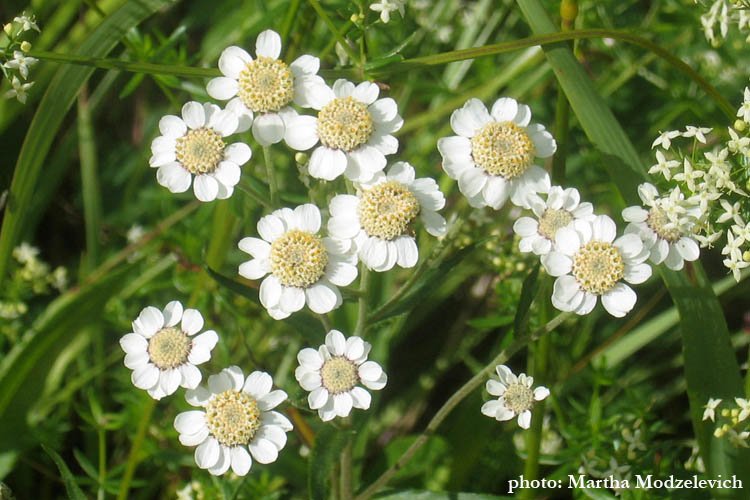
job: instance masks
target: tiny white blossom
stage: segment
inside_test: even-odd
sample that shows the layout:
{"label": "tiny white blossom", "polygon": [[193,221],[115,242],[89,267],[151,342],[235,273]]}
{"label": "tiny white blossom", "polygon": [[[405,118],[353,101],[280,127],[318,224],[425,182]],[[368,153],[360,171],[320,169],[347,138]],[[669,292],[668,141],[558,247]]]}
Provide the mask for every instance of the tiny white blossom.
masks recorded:
{"label": "tiny white blossom", "polygon": [[21,29],[23,32],[28,31],[32,29],[40,32],[39,28],[35,21],[34,16],[29,17],[24,14],[16,17],[12,21],[21,25]]}
{"label": "tiny white blossom", "polygon": [[13,52],[13,59],[6,62],[3,66],[9,69],[17,69],[24,80],[27,79],[29,72],[29,67],[39,61],[33,57],[27,56],[21,51],[17,50]]}
{"label": "tiny white blossom", "polygon": [[380,12],[380,18],[383,23],[388,23],[390,20],[391,12],[398,10],[403,18],[405,14],[404,7],[405,0],[380,0],[376,3],[370,4],[369,8],[374,11]]}
{"label": "tiny white blossom", "polygon": [[507,421],[517,416],[519,426],[524,429],[529,429],[531,421],[531,411],[536,403],[545,399],[551,393],[547,387],[540,386],[532,390],[533,378],[523,373],[517,376],[505,365],[497,365],[496,370],[499,380],[491,379],[486,382],[486,389],[489,394],[499,397],[485,402],[481,408],[482,413],[499,421]]}
{"label": "tiny white blossom", "polygon": [[744,98],[743,102],[737,112],[737,116],[741,118],[744,122],[750,123],[750,88],[745,87],[744,92]]}
{"label": "tiny white blossom", "polygon": [[710,419],[711,421],[715,421],[715,411],[718,405],[721,403],[722,399],[709,398],[709,400],[706,405],[704,405],[705,410],[704,411],[702,418],[703,421]]}
{"label": "tiny white blossom", "polygon": [[712,128],[699,127],[691,126],[686,126],[686,130],[681,135],[686,138],[695,137],[697,141],[698,141],[704,144],[706,143],[706,138],[704,134],[712,132]]}
{"label": "tiny white blossom", "polygon": [[717,223],[725,222],[729,220],[733,220],[736,224],[740,224],[744,225],[744,221],[742,219],[740,215],[740,204],[741,203],[737,202],[732,205],[728,201],[724,199],[720,199],[719,201],[724,211],[716,220]]}
{"label": "tiny white blossom", "polygon": [[727,143],[727,147],[732,153],[741,154],[745,156],[750,156],[750,137],[740,137],[732,127],[728,127],[728,132],[731,138]]}
{"label": "tiny white blossom", "polygon": [[684,158],[683,167],[683,172],[677,174],[673,176],[674,179],[685,183],[690,191],[696,192],[696,186],[695,181],[705,175],[705,172],[702,170],[694,168],[688,158]]}
{"label": "tiny white blossom", "polygon": [[33,82],[29,82],[21,85],[21,82],[16,76],[13,76],[11,83],[12,89],[7,91],[6,92],[3,97],[9,99],[14,97],[23,104],[25,104],[27,99],[27,92],[30,87],[35,83]]}
{"label": "tiny white blossom", "polygon": [[741,411],[737,417],[739,422],[742,422],[750,416],[750,399],[738,398],[736,396],[735,401]]}
{"label": "tiny white blossom", "polygon": [[661,150],[657,150],[656,155],[657,163],[650,168],[648,172],[650,174],[661,174],[666,180],[670,180],[672,175],[671,170],[679,166],[680,162],[676,160],[667,160]]}
{"label": "tiny white blossom", "polygon": [[671,131],[661,132],[657,139],[653,142],[651,147],[652,149],[659,146],[666,150],[670,149],[671,145],[671,140],[681,135],[680,131],[673,130]]}

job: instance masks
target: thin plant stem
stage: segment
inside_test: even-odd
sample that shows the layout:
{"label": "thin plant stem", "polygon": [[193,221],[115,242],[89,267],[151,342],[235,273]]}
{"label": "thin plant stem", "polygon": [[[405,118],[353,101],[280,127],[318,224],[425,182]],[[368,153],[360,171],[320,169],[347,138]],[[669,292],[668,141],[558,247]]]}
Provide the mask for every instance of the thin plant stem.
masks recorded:
{"label": "thin plant stem", "polygon": [[308,0],[309,3],[327,26],[337,40],[343,47],[353,61],[359,61],[360,65],[363,63],[357,53],[349,46],[344,37],[340,32],[317,0]]}
{"label": "thin plant stem", "polygon": [[353,496],[353,481],[352,458],[352,448],[353,448],[351,428],[351,417],[346,417],[344,420],[343,425],[347,433],[347,442],[340,454],[340,500],[352,500]]}
{"label": "thin plant stem", "polygon": [[326,332],[328,332],[333,329],[332,328],[332,324],[330,320],[326,314],[319,314],[318,316]]}
{"label": "thin plant stem", "polygon": [[358,303],[358,313],[357,320],[354,332],[354,336],[362,336],[365,332],[367,326],[368,304],[368,292],[371,272],[363,261],[360,268],[360,283]]}
{"label": "thin plant stem", "polygon": [[279,207],[279,194],[276,173],[272,163],[272,159],[271,155],[270,146],[263,146],[263,151],[264,161],[268,179],[270,191],[271,205],[277,208]]}
{"label": "thin plant stem", "polygon": [[135,472],[136,467],[140,461],[139,456],[150,420],[157,403],[157,401],[149,397],[149,399],[139,421],[135,437],[131,446],[122,480],[120,483],[120,488],[117,496],[117,500],[127,500],[131,482]]}
{"label": "thin plant stem", "polygon": [[275,207],[270,202],[259,195],[251,189],[241,182],[236,185],[238,189],[250,197],[259,204],[264,207],[273,210]]}
{"label": "thin plant stem", "polygon": [[[748,398],[750,397],[750,367],[749,367],[746,372],[745,381],[745,397]],[[750,363],[750,347],[748,350],[748,363]]]}
{"label": "thin plant stem", "polygon": [[440,425],[456,406],[472,392],[477,388],[482,385],[498,364],[502,364],[529,343],[552,331],[573,313],[563,312],[535,331],[521,336],[516,339],[450,397],[435,414],[425,429],[393,465],[353,500],[367,500],[380,490],[404,466],[435,432]]}
{"label": "thin plant stem", "polygon": [[105,496],[104,484],[107,472],[106,467],[106,432],[103,428],[99,428],[97,432],[98,436],[98,482],[99,484],[97,492],[97,500],[104,500]]}

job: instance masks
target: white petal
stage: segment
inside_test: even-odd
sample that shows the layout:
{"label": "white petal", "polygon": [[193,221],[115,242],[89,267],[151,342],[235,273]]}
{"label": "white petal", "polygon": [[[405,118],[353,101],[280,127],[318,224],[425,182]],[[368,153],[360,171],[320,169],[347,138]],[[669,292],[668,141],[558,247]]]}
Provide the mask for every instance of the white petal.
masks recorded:
{"label": "white petal", "polygon": [[319,314],[323,314],[331,311],[340,303],[341,297],[337,287],[327,283],[322,279],[305,290],[308,305],[311,310]]}
{"label": "white petal", "polygon": [[451,126],[456,133],[463,136],[471,138],[475,135],[476,131],[493,120],[484,105],[479,99],[473,98],[465,103],[463,107],[454,111],[451,116],[450,121]]}
{"label": "white petal", "polygon": [[482,193],[487,204],[494,209],[500,209],[505,203],[510,195],[509,183],[504,178],[497,176],[488,176],[487,182],[482,191]]}
{"label": "white petal", "polygon": [[268,309],[278,305],[282,294],[282,287],[279,279],[272,275],[267,277],[262,281],[259,292],[259,297],[262,304]]}
{"label": "white petal", "polygon": [[205,418],[205,411],[194,410],[183,412],[177,415],[174,421],[174,427],[180,434],[194,434],[200,431],[206,425]]}
{"label": "white petal", "polygon": [[319,71],[320,61],[318,57],[305,54],[294,60],[289,66],[295,76],[308,75],[315,75]]}
{"label": "white petal", "polygon": [[355,87],[354,84],[344,79],[339,79],[334,82],[333,89],[335,96],[339,98],[344,97],[349,97],[353,95]]}
{"label": "white petal", "polygon": [[157,180],[159,184],[169,189],[173,193],[181,193],[186,191],[191,185],[192,177],[190,173],[177,162],[171,162],[160,167],[157,171]]}
{"label": "white petal", "polygon": [[268,440],[274,444],[279,451],[285,446],[287,441],[287,437],[285,431],[278,426],[272,425],[263,425],[259,430],[257,436]]}
{"label": "white petal", "polygon": [[197,367],[190,363],[186,363],[179,367],[178,369],[181,375],[181,379],[180,386],[189,389],[193,389],[197,387],[200,383],[202,379],[202,375],[200,371]]}
{"label": "white petal", "polygon": [[225,371],[227,370],[223,370],[217,374],[212,375],[208,377],[208,387],[212,394],[219,394],[229,390],[233,390],[234,386],[234,382],[230,374]]}
{"label": "white petal", "polygon": [[238,244],[239,249],[247,253],[256,258],[267,258],[270,253],[270,244],[263,240],[251,237],[244,237]]}
{"label": "white petal", "polygon": [[275,411],[271,411],[267,412],[263,412],[261,417],[261,421],[263,425],[274,425],[279,427],[283,430],[287,432],[292,430],[293,426],[289,419],[280,413]]}
{"label": "white petal", "polygon": [[185,394],[185,398],[188,403],[194,406],[198,406],[205,407],[210,399],[212,394],[208,389],[202,386],[200,386],[194,389],[187,390]]}
{"label": "white petal", "polygon": [[141,355],[146,354],[146,359],[148,359],[147,349],[148,347],[148,341],[141,335],[134,333],[128,333],[121,338],[119,342],[121,347],[126,354],[136,354]]}
{"label": "white petal", "polygon": [[543,386],[542,386],[535,388],[533,392],[535,401],[541,401],[545,399],[550,393],[549,389]]}
{"label": "white petal", "polygon": [[566,255],[571,256],[581,247],[581,240],[578,232],[574,229],[570,227],[565,227],[557,230],[555,237],[555,241],[558,251]]}
{"label": "white petal", "polygon": [[256,40],[256,58],[261,56],[274,59],[278,59],[281,51],[281,37],[274,30],[267,29],[259,34]]}
{"label": "white petal", "polygon": [[252,61],[252,57],[242,48],[235,46],[231,46],[224,49],[220,55],[218,66],[223,75],[232,79],[237,79],[248,63]]}
{"label": "white petal", "polygon": [[537,234],[538,222],[534,219],[530,217],[520,217],[513,225],[513,229],[515,233],[522,237],[531,236]]}
{"label": "white petal", "polygon": [[285,126],[281,117],[276,113],[265,113],[255,118],[252,125],[253,136],[261,146],[268,146],[279,142],[284,138],[285,130]]}
{"label": "white petal", "polygon": [[229,448],[220,444],[219,451],[219,458],[216,464],[212,467],[208,468],[208,472],[212,475],[221,475],[225,473],[229,468],[231,463],[231,457]]}
{"label": "white petal", "polygon": [[378,380],[383,373],[381,366],[377,363],[373,361],[367,361],[358,367],[358,373],[360,377],[363,381],[371,381]]}
{"label": "white petal", "polygon": [[287,395],[285,391],[281,390],[274,390],[266,395],[258,399],[258,404],[259,408],[263,411],[268,411],[273,409],[287,399]]}
{"label": "white petal", "polygon": [[346,351],[346,340],[344,336],[340,331],[336,330],[332,330],[327,333],[325,340],[325,344],[331,353],[335,356],[341,356],[345,355]]}
{"label": "white petal", "polygon": [[539,124],[531,124],[526,130],[534,145],[536,152],[536,156],[539,158],[547,158],[553,155],[556,151],[557,147],[556,142],[551,134],[545,130],[543,126]]}
{"label": "white petal", "polygon": [[380,390],[386,386],[387,382],[387,376],[384,371],[377,380],[362,380],[362,384],[369,389],[374,390]]}
{"label": "white petal", "polygon": [[628,286],[622,283],[618,283],[608,292],[602,295],[602,304],[609,313],[616,317],[623,317],[634,307],[637,297],[634,291]]}
{"label": "white petal", "polygon": [[436,237],[443,236],[447,231],[447,224],[443,216],[431,210],[423,210],[421,213],[421,218],[428,233]]}
{"label": "white petal", "polygon": [[162,312],[158,309],[152,306],[148,306],[142,310],[138,317],[132,324],[135,333],[139,334],[148,339],[164,326],[164,318]]}
{"label": "white petal", "polygon": [[302,388],[306,391],[312,391],[322,386],[322,380],[320,374],[316,371],[310,371],[306,368],[300,365],[295,371],[295,377]]}
{"label": "white petal", "polygon": [[485,402],[480,409],[481,413],[492,418],[496,418],[496,416],[502,405],[497,399],[492,399]]}
{"label": "white petal", "polygon": [[149,363],[139,366],[131,373],[131,380],[134,386],[140,389],[148,390],[157,385],[159,381],[160,371],[152,364]]}
{"label": "white petal", "polygon": [[216,199],[219,189],[218,181],[213,176],[204,174],[196,176],[193,186],[194,193],[197,199],[204,202],[212,201]]}
{"label": "white petal", "polygon": [[191,434],[179,434],[179,440],[182,445],[191,447],[199,445],[205,441],[209,434],[208,428],[205,425],[196,432]]}
{"label": "white petal", "polygon": [[165,326],[170,327],[174,326],[181,320],[183,313],[183,308],[182,304],[178,301],[170,301],[165,307],[163,313],[164,320]]}
{"label": "white petal", "polygon": [[644,283],[652,274],[651,266],[645,263],[634,265],[625,265],[624,274],[624,279],[631,284],[637,284]]}
{"label": "white petal", "polygon": [[552,276],[556,277],[566,275],[571,272],[573,263],[572,259],[563,253],[553,251],[541,257],[541,261],[546,271]]}
{"label": "white petal", "polygon": [[238,126],[236,132],[239,133],[247,131],[251,128],[253,117],[253,112],[247,108],[239,97],[234,97],[226,105],[225,109],[231,111],[237,115],[238,119]]}
{"label": "white petal", "polygon": [[308,403],[311,409],[314,410],[322,408],[327,403],[329,398],[329,393],[324,387],[320,387],[312,391],[308,396]]}
{"label": "white petal", "polygon": [[681,270],[684,266],[684,260],[678,249],[676,245],[669,245],[669,251],[664,261],[664,263],[668,268],[676,271]]}
{"label": "white petal", "polygon": [[184,105],[181,111],[183,120],[190,129],[197,129],[202,127],[205,125],[206,119],[204,107],[199,102],[191,101]]}
{"label": "white petal", "polygon": [[615,240],[617,233],[616,225],[612,219],[605,215],[601,215],[596,217],[592,223],[592,238],[595,240],[611,243]]}
{"label": "white petal", "polygon": [[376,148],[367,144],[365,144],[349,153],[349,157],[359,168],[363,173],[367,173],[371,177],[373,173],[383,170],[386,165],[386,159],[383,153]]}
{"label": "white petal", "polygon": [[288,120],[285,125],[284,139],[288,146],[295,150],[302,151],[308,150],[318,142],[317,127],[317,117],[306,115],[298,115]]}
{"label": "white petal", "polygon": [[272,242],[279,237],[286,231],[286,227],[280,218],[276,214],[271,214],[263,217],[259,220],[257,226],[258,232],[263,239],[268,242]]}
{"label": "white petal", "polygon": [[202,329],[204,325],[204,320],[200,312],[195,309],[186,309],[182,316],[182,320],[181,327],[183,331],[189,335],[194,335]]}
{"label": "white petal", "polygon": [[239,166],[245,164],[252,156],[252,150],[247,144],[240,142],[236,142],[227,146],[224,151],[224,155],[225,159]]}
{"label": "white petal", "polygon": [[333,400],[334,410],[337,416],[344,417],[348,416],[353,406],[353,401],[351,396],[347,393],[341,393],[333,396]]}
{"label": "white petal", "polygon": [[239,122],[238,116],[233,112],[226,110],[222,110],[212,114],[208,122],[207,127],[211,128],[221,136],[225,137],[232,134],[237,130]]}
{"label": "white petal", "polygon": [[345,356],[350,360],[356,360],[361,357],[364,353],[365,342],[361,338],[357,336],[352,336],[346,340]]}
{"label": "white petal", "polygon": [[413,237],[406,235],[398,236],[394,241],[398,254],[397,261],[398,265],[404,268],[410,268],[415,266],[418,260],[419,255],[416,243]]}
{"label": "white petal", "polygon": [[470,168],[462,171],[458,179],[459,188],[464,195],[468,197],[472,197],[480,193],[484,187],[488,179],[487,174],[482,170],[478,168]]}
{"label": "white petal", "polygon": [[299,229],[307,232],[316,233],[319,231],[321,224],[321,216],[320,211],[314,204],[308,203],[299,206],[294,209],[294,213],[298,217],[300,224]]}
{"label": "white petal", "polygon": [[391,122],[398,114],[398,109],[397,104],[393,98],[384,98],[376,101],[367,108],[371,114],[373,119],[377,122]]}
{"label": "white petal", "polygon": [[270,393],[272,389],[273,383],[272,377],[268,373],[260,371],[254,371],[248,375],[243,387],[242,390],[257,400],[264,397]]}
{"label": "white petal", "polygon": [[488,393],[494,396],[501,396],[505,393],[507,389],[505,385],[500,382],[493,379],[489,379],[486,383],[486,389]]}
{"label": "white petal", "polygon": [[437,147],[443,158],[457,162],[472,162],[472,146],[469,138],[461,136],[452,136],[448,137],[445,137],[438,140]]}
{"label": "white petal", "polygon": [[371,404],[371,396],[369,392],[364,389],[360,387],[355,387],[348,393],[351,397],[353,406],[355,408],[367,410]]}
{"label": "white petal", "polygon": [[637,206],[626,207],[622,212],[623,219],[629,222],[645,222],[648,216],[648,212],[641,207]]}
{"label": "white petal", "polygon": [[166,115],[159,120],[159,128],[162,135],[169,138],[174,139],[184,136],[187,131],[187,126],[181,118],[173,115]]}
{"label": "white petal", "polygon": [[343,151],[331,149],[323,146],[320,146],[314,150],[310,158],[308,169],[311,176],[319,179],[328,180],[333,180],[346,171],[347,163],[347,159],[346,155]]}
{"label": "white petal", "polygon": [[234,473],[239,476],[245,476],[249,471],[252,465],[252,459],[246,448],[243,446],[235,446],[230,449],[231,468]]}
{"label": "white petal", "polygon": [[210,437],[195,449],[195,459],[196,463],[200,468],[205,469],[212,467],[219,461],[220,456],[219,443],[215,438]]}
{"label": "white petal", "polygon": [[527,410],[522,412],[518,415],[518,423],[520,427],[524,429],[528,429],[530,427],[531,421],[531,411]]}
{"label": "white petal", "polygon": [[278,450],[274,444],[267,439],[261,438],[256,438],[249,445],[250,452],[256,461],[262,464],[267,464],[275,461],[278,456]]}
{"label": "white petal", "polygon": [[685,261],[694,261],[698,259],[700,252],[699,246],[697,244],[694,240],[688,237],[681,237],[675,244],[678,251]]}
{"label": "white petal", "polygon": [[504,365],[497,365],[496,368],[496,372],[501,382],[506,386],[516,383],[517,379],[508,366]]}
{"label": "white petal", "polygon": [[356,266],[340,260],[330,260],[326,268],[325,278],[336,286],[347,286],[355,280],[358,274],[358,270]]}
{"label": "white petal", "polygon": [[323,361],[317,350],[310,348],[304,348],[298,353],[297,357],[299,364],[311,370],[318,370],[322,367]]}
{"label": "white petal", "polygon": [[288,287],[284,286],[282,289],[282,293],[279,302],[279,306],[284,312],[291,313],[301,310],[305,304],[305,296],[304,289],[297,287]]}
{"label": "white petal", "polygon": [[496,100],[491,109],[491,114],[495,121],[501,122],[508,121],[514,121],[514,119],[517,115],[519,110],[518,104],[516,100],[508,97],[503,97]]}
{"label": "white petal", "polygon": [[215,346],[218,341],[218,336],[216,332],[212,330],[207,330],[199,335],[195,336],[192,340],[193,346],[191,352],[188,357],[189,362],[195,365],[201,364],[209,360],[211,356],[211,351]]}

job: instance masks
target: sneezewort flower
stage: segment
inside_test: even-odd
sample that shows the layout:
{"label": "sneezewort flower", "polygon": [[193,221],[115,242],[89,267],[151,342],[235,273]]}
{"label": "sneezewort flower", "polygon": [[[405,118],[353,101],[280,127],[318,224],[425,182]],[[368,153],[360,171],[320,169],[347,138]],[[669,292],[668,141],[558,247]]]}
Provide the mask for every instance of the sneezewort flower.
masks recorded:
{"label": "sneezewort flower", "polygon": [[528,429],[531,422],[531,412],[536,402],[544,400],[551,392],[543,385],[532,390],[533,378],[522,373],[517,376],[505,365],[497,365],[496,370],[499,380],[489,379],[486,384],[486,389],[488,393],[499,398],[486,401],[481,408],[482,413],[499,421],[507,421],[517,416],[519,426],[524,429]]}
{"label": "sneezewort flower", "polygon": [[208,378],[208,388],[200,387],[186,392],[186,399],[189,404],[205,409],[184,412],[177,415],[173,425],[180,434],[180,442],[186,446],[197,446],[195,453],[196,465],[214,475],[222,475],[230,469],[236,474],[243,477],[250,470],[253,460],[263,464],[274,462],[287,442],[286,433],[293,429],[292,424],[286,417],[273,409],[288,398],[283,390],[272,390],[273,380],[267,372],[253,371],[246,379],[240,367],[231,366]]}
{"label": "sneezewort flower", "polygon": [[571,225],[558,230],[555,240],[556,249],[540,259],[549,274],[557,278],[554,284],[552,302],[555,307],[563,311],[571,311],[582,316],[592,311],[600,295],[605,309],[615,317],[622,317],[634,307],[637,297],[634,291],[622,281],[634,284],[642,283],[652,275],[651,267],[645,262],[650,254],[636,234],[626,234],[616,239],[616,226],[610,217],[602,215],[595,217],[592,221],[576,220]]}
{"label": "sneezewort flower", "polygon": [[451,127],[459,135],[441,138],[438,142],[438,149],[443,158],[443,168],[450,177],[458,181],[459,188],[473,207],[489,206],[497,210],[510,198],[514,204],[524,207],[528,206],[528,197],[538,192],[545,193],[550,189],[550,179],[545,170],[535,164],[537,158],[549,158],[556,150],[556,141],[543,125],[531,123],[531,112],[529,107],[510,98],[500,98],[494,104],[490,113],[479,99],[472,98],[460,109],[454,111],[450,119]]}
{"label": "sneezewort flower", "polygon": [[120,340],[120,344],[126,355],[123,363],[133,371],[131,378],[135,386],[146,391],[156,400],[175,392],[179,386],[191,389],[197,387],[202,378],[200,370],[195,366],[210,360],[212,350],[219,339],[215,331],[207,330],[200,335],[196,335],[204,327],[204,321],[200,312],[194,309],[184,309],[180,301],[172,301],[167,304],[163,312],[156,307],[150,306],[143,309],[136,320],[132,322],[133,333],[126,334]]}
{"label": "sneezewort flower", "polygon": [[348,179],[359,182],[370,182],[376,172],[382,171],[386,165],[386,156],[395,153],[398,148],[398,141],[392,134],[401,128],[403,121],[399,115],[396,102],[391,98],[379,98],[379,87],[373,82],[362,82],[356,86],[347,80],[338,79],[332,87],[317,87],[310,97],[311,106],[318,111],[317,117],[300,115],[289,118],[284,139],[291,148],[302,151],[307,150],[320,143],[311,154],[308,168],[310,176],[331,181],[343,173]]}
{"label": "sneezewort flower", "polygon": [[650,251],[649,260],[655,264],[663,263],[671,270],[682,270],[685,261],[696,261],[699,256],[699,245],[691,236],[701,212],[700,208],[687,203],[677,188],[668,196],[660,198],[657,190],[651,183],[643,183],[638,188],[638,193],[643,203],[647,208],[632,206],[623,210],[622,217],[629,223],[624,233],[635,233],[642,239],[645,249]]}
{"label": "sneezewort flower", "polygon": [[316,349],[304,348],[298,354],[297,358],[300,364],[295,371],[295,376],[304,390],[309,391],[308,402],[311,409],[316,410],[323,421],[328,421],[337,416],[342,417],[348,416],[352,408],[368,409],[371,402],[371,395],[360,384],[371,390],[380,390],[387,384],[387,377],[381,366],[377,362],[367,360],[371,345],[357,336],[346,338],[339,330],[332,330],[326,335],[325,344]]}
{"label": "sneezewort flower", "polygon": [[419,216],[429,234],[438,237],[446,233],[446,220],[436,212],[445,206],[445,199],[435,180],[431,178],[415,178],[414,168],[406,162],[394,163],[387,173],[378,172],[371,183],[360,184],[357,195],[337,195],[331,201],[329,207],[331,218],[328,222],[329,235],[335,239],[349,241],[357,249],[360,259],[371,269],[381,272],[391,269],[396,264],[405,268],[413,267],[418,261],[418,250],[411,226]]}
{"label": "sneezewort flower", "polygon": [[256,280],[268,275],[261,284],[259,293],[261,302],[274,319],[283,319],[307,305],[316,313],[327,313],[341,305],[342,299],[338,286],[347,286],[357,277],[356,258],[349,244],[329,238],[319,236],[321,217],[319,209],[314,204],[304,204],[293,209],[283,208],[261,218],[256,226],[262,239],[247,236],[239,242],[239,248],[254,257],[239,267],[239,274],[247,279]]}
{"label": "sneezewort flower", "polygon": [[241,141],[226,145],[224,138],[236,132],[238,125],[238,117],[230,111],[221,109],[214,104],[191,101],[185,104],[182,109],[182,117],[171,115],[164,116],[158,124],[162,135],[153,140],[151,148],[153,154],[149,161],[151,167],[157,168],[157,182],[174,193],[184,193],[193,182],[193,191],[198,200],[206,202],[230,197],[241,176],[241,166],[249,160],[252,153],[249,146]]}
{"label": "sneezewort flower", "polygon": [[593,216],[593,205],[588,202],[580,203],[580,195],[577,189],[573,188],[564,189],[559,186],[552,186],[544,201],[540,196],[536,195],[529,198],[529,205],[536,218],[524,217],[517,219],[513,226],[515,233],[522,237],[519,243],[519,250],[524,253],[531,252],[537,255],[545,255],[552,250],[556,234],[559,229],[578,219],[592,220]]}
{"label": "sneezewort flower", "polygon": [[309,55],[302,55],[288,65],[279,58],[281,50],[281,37],[272,30],[265,30],[256,38],[256,59],[241,47],[231,46],[223,50],[219,60],[219,68],[223,75],[209,81],[207,91],[210,96],[219,100],[230,99],[226,108],[236,113],[240,120],[239,131],[245,131],[252,125],[253,136],[263,147],[278,142],[284,137],[286,117],[297,115],[289,105],[293,102],[302,107],[310,107],[310,97],[318,86],[326,87],[323,79],[317,75],[320,64],[319,58]]}

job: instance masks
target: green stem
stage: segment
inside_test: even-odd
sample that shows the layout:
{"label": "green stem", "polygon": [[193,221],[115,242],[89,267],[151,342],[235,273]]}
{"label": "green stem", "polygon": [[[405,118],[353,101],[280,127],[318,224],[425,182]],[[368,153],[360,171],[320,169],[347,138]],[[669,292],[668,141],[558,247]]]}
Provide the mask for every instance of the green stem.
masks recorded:
{"label": "green stem", "polygon": [[356,52],[349,46],[344,37],[340,32],[317,0],[307,0],[316,12],[328,27],[336,39],[343,47],[353,61],[359,61],[361,65],[362,62]]}
{"label": "green stem", "polygon": [[131,482],[137,466],[140,460],[139,457],[140,452],[150,420],[157,403],[156,400],[149,398],[145,408],[141,415],[135,437],[131,446],[122,480],[120,483],[120,488],[117,496],[117,500],[127,500]]}
{"label": "green stem", "polygon": [[271,203],[273,207],[279,208],[280,203],[276,173],[272,163],[270,146],[262,146],[265,166],[269,183]]}
{"label": "green stem", "polygon": [[97,500],[104,500],[105,496],[104,484],[106,477],[106,431],[101,428],[98,431],[99,457],[98,464],[98,482],[99,484],[97,494]]}
{"label": "green stem", "polygon": [[507,348],[502,351],[480,371],[452,395],[443,405],[432,418],[425,429],[393,465],[382,474],[373,483],[353,500],[367,500],[389,481],[413,456],[435,432],[439,426],[455,407],[472,392],[484,383],[488,376],[492,374],[496,366],[505,362],[530,342],[539,338],[555,329],[573,313],[564,312],[559,314],[543,326],[532,333],[521,336],[514,340]]}
{"label": "green stem", "polygon": [[352,458],[353,437],[351,432],[351,417],[346,417],[343,422],[343,425],[348,433],[347,442],[340,454],[340,500],[352,500],[353,496],[353,481]]}
{"label": "green stem", "polygon": [[242,182],[235,185],[239,190],[246,194],[250,197],[260,205],[271,210],[275,209],[274,205],[247,186]]}
{"label": "green stem", "polygon": [[552,161],[552,166],[551,179],[553,184],[561,185],[565,175],[567,151],[568,149],[569,125],[570,107],[569,103],[562,88],[558,86],[557,97],[555,123],[555,133],[557,145],[557,149]]}
{"label": "green stem", "polygon": [[357,320],[354,332],[354,336],[363,336],[367,327],[368,303],[368,292],[371,273],[363,261],[360,267],[360,283],[358,303],[358,313]]}
{"label": "green stem", "polygon": [[[745,384],[745,398],[750,398],[750,366],[746,369]],[[748,350],[748,358],[747,362],[750,363],[750,347]]]}

